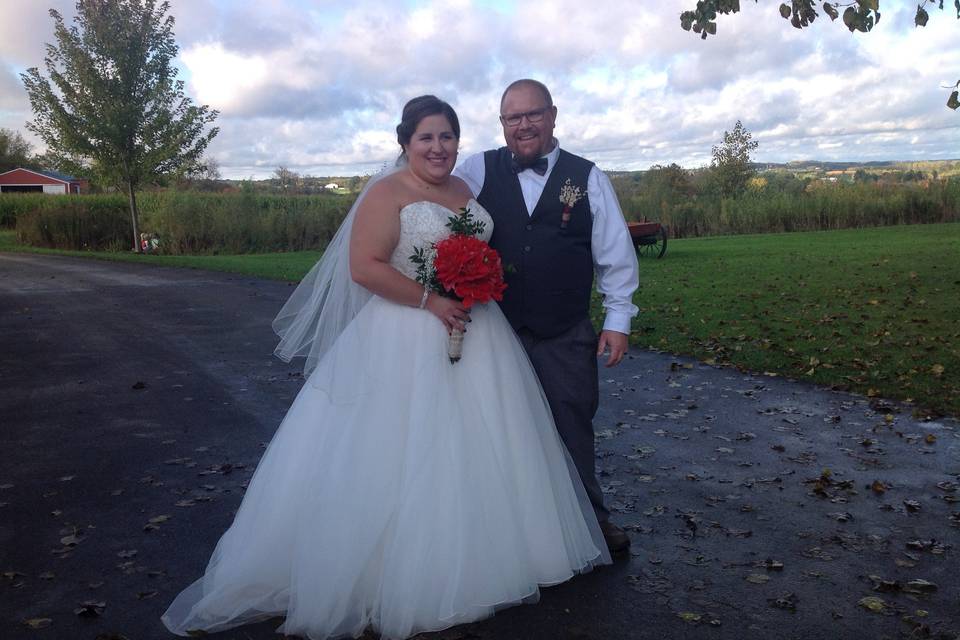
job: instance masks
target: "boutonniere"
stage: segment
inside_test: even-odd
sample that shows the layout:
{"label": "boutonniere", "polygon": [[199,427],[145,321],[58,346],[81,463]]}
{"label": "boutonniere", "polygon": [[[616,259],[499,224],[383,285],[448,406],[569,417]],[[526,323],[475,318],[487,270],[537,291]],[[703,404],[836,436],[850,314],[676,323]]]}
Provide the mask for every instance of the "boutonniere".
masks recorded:
{"label": "boutonniere", "polygon": [[571,179],[567,178],[560,191],[560,200],[564,205],[561,216],[561,229],[567,228],[571,215],[572,209],[579,200],[583,197],[584,193],[580,187],[571,184]]}

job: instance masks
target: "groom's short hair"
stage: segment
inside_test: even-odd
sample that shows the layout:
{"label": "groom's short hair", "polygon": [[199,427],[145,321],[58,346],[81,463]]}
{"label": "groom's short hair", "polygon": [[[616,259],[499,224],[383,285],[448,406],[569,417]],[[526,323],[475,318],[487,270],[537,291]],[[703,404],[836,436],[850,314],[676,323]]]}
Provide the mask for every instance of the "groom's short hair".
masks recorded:
{"label": "groom's short hair", "polygon": [[534,87],[541,92],[548,108],[553,106],[552,97],[548,88],[542,82],[532,79],[520,79],[512,82],[505,89],[501,97],[501,108],[508,92],[517,87],[525,85]]}

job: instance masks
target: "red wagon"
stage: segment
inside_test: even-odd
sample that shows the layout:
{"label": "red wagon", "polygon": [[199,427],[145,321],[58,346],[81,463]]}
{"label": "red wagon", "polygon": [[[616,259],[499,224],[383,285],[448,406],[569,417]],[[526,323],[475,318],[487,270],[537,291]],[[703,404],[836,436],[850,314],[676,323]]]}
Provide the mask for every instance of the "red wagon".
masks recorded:
{"label": "red wagon", "polygon": [[628,222],[627,226],[633,243],[640,256],[660,258],[665,254],[667,242],[667,227],[657,222]]}

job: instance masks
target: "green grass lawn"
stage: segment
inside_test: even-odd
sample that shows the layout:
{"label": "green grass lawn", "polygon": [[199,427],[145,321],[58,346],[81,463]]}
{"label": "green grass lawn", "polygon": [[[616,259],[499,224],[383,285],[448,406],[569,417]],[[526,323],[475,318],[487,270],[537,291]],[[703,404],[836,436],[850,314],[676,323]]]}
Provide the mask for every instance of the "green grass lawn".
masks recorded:
{"label": "green grass lawn", "polygon": [[[914,401],[920,412],[960,414],[960,223],[820,232],[671,240],[663,260],[641,258],[641,287],[634,300],[642,311],[633,324],[632,343],[637,346],[695,356],[707,362],[781,375],[878,396]],[[128,253],[96,253],[35,250],[17,246],[12,232],[0,232],[0,250],[23,250],[236,272],[276,279],[298,280],[318,258],[318,252],[228,256],[140,256]],[[599,301],[595,301],[594,319],[600,319]]]}
{"label": "green grass lawn", "polygon": [[634,301],[642,309],[633,326],[633,344],[697,357],[709,363],[730,364],[753,371],[773,373],[873,395],[914,401],[923,410],[960,415],[960,224],[939,224],[822,232],[703,238],[670,242],[662,260],[640,259],[641,287]]}

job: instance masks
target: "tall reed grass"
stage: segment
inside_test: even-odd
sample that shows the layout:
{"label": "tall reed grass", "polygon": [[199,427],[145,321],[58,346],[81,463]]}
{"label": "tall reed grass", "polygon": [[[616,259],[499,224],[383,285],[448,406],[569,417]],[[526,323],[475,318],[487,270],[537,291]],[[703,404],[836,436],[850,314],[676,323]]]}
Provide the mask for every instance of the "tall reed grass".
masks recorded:
{"label": "tall reed grass", "polygon": [[354,198],[346,195],[324,194],[313,196],[287,196],[250,193],[214,194],[191,192],[158,192],[141,196],[142,227],[145,232],[158,234],[162,252],[172,254],[199,254],[222,253],[234,254],[321,249],[330,241],[352,204]]}
{"label": "tall reed grass", "polygon": [[[166,191],[138,194],[141,232],[156,235],[159,240],[158,252],[172,254],[233,254],[322,249],[330,240],[352,204],[353,197],[344,195],[286,196],[244,192],[228,194]],[[18,241],[37,246],[67,249],[131,247],[132,239],[127,199],[118,195],[52,196],[15,196],[8,198],[0,195],[0,215],[15,219]]]}
{"label": "tall reed grass", "polygon": [[126,198],[117,195],[101,196],[47,196],[39,195],[33,207],[17,215],[16,222],[17,238],[19,242],[38,247],[77,250],[93,250],[106,251],[121,250],[131,246],[132,236]]}
{"label": "tall reed grass", "polygon": [[720,199],[697,195],[659,199],[645,198],[642,193],[631,197],[625,211],[626,218],[655,220],[668,225],[674,237],[695,237],[715,235],[790,232],[949,222],[960,220],[960,180],[954,179],[900,184],[876,183],[812,183],[803,191],[796,193],[767,189],[748,190],[741,197]]}
{"label": "tall reed grass", "polygon": [[[960,221],[960,177],[911,183],[790,182],[751,188],[738,198],[720,199],[687,187],[683,192],[638,184],[638,190],[620,196],[628,220],[653,219],[669,226],[672,237],[807,231]],[[245,191],[224,194],[189,191],[146,192],[139,195],[141,231],[159,236],[159,252],[173,254],[238,254],[322,249],[329,242],[353,202],[354,195],[276,195]],[[19,241],[38,246],[71,249],[131,245],[126,198],[116,195],[54,196],[35,194],[0,195],[0,223],[17,228]]]}

